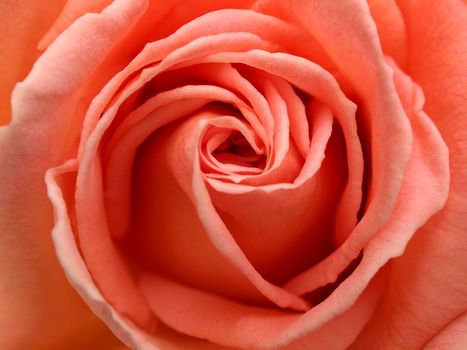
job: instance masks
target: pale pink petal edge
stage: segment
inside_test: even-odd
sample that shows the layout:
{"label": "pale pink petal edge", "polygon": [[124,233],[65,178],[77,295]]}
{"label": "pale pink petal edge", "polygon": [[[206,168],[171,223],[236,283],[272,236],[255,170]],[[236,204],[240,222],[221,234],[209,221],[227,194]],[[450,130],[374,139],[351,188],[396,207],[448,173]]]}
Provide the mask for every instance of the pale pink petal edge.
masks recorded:
{"label": "pale pink petal edge", "polygon": [[66,204],[63,198],[62,191],[56,181],[57,177],[63,174],[76,171],[77,165],[76,159],[68,161],[60,167],[54,168],[47,171],[45,180],[46,180],[48,196],[54,208],[55,226],[52,232],[52,238],[58,259],[66,274],[66,277],[94,313],[101,318],[121,341],[132,348],[142,350],[158,350],[150,342],[141,330],[119,315],[112,306],[108,304],[94,283],[84,262],[80,254],[75,241],[67,211]]}

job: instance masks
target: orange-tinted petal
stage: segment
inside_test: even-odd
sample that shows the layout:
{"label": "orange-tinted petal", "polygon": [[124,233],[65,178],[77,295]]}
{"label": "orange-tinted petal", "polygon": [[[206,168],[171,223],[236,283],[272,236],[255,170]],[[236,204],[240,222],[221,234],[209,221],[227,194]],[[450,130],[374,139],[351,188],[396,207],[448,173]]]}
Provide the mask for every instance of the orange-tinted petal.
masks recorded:
{"label": "orange-tinted petal", "polygon": [[[128,17],[121,16],[125,11],[124,1],[115,5],[119,13],[117,17],[111,10],[102,15],[87,15],[81,18],[70,27],[66,34],[54,42],[38,60],[28,77],[16,87],[12,98],[13,122],[0,130],[0,154],[2,169],[0,173],[2,188],[0,199],[1,216],[0,221],[2,236],[0,248],[2,257],[1,290],[0,336],[1,348],[20,349],[35,347],[48,348],[67,337],[92,318],[63,277],[63,271],[59,268],[50,239],[50,232],[53,226],[53,218],[44,183],[44,177],[46,170],[57,165],[68,156],[78,130],[70,125],[79,125],[80,120],[74,120],[77,96],[82,87],[120,35],[127,29],[142,8],[132,1]],[[102,30],[113,15],[121,20],[120,24],[112,20],[111,32]],[[97,39],[101,45],[98,50],[94,49]],[[30,9],[40,13],[34,6],[29,3]],[[78,38],[81,45],[76,45]]]}
{"label": "orange-tinted petal", "polygon": [[420,84],[426,97],[425,110],[438,128],[449,149],[449,161],[451,180],[449,197],[444,209],[429,221],[415,236],[404,255],[395,261],[392,269],[393,275],[386,298],[356,346],[373,343],[375,335],[383,348],[391,348],[404,347],[416,349],[420,348],[467,308],[467,290],[465,281],[467,280],[467,242],[465,238],[467,207],[467,156],[466,150],[467,81],[465,71],[465,63],[467,59],[467,4],[462,1],[416,1],[398,1],[407,24],[409,49],[408,64],[408,71],[412,78]]}
{"label": "orange-tinted petal", "polygon": [[102,11],[105,7],[111,3],[111,0],[68,0],[59,16],[38,44],[40,49],[44,49],[48,47],[52,41],[72,24],[75,20],[84,15],[91,12],[97,13]]}
{"label": "orange-tinted petal", "polygon": [[425,350],[438,350],[443,349],[462,350],[467,343],[467,312],[465,312],[453,320],[449,322],[447,326],[444,328],[429,341],[424,347]]}
{"label": "orange-tinted petal", "polygon": [[408,47],[407,45],[406,26],[399,8],[397,5],[396,0],[368,0],[368,4],[372,15],[376,23],[377,28],[383,51],[388,56],[392,57],[400,67],[404,68],[406,64]]}
{"label": "orange-tinted petal", "polygon": [[39,41],[55,20],[64,5],[65,0],[55,0],[51,1],[47,0],[39,1],[17,0],[19,1],[0,1],[0,69],[1,73],[0,96],[0,125],[8,123],[11,118],[11,106],[10,101],[11,95],[14,85],[25,77],[40,54],[40,52],[37,47]]}

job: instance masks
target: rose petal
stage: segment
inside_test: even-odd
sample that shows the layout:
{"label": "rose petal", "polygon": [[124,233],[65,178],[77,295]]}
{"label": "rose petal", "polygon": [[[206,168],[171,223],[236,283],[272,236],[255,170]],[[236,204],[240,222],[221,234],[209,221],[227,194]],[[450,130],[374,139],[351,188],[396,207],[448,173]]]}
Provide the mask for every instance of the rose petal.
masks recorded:
{"label": "rose petal", "polygon": [[[77,328],[73,335],[72,335],[56,346],[49,348],[51,350],[61,350],[65,349],[70,350],[96,349],[109,350],[130,350],[122,344],[119,340],[109,329],[105,323],[93,314],[94,320],[95,321],[84,327]],[[91,310],[86,306],[89,313],[91,314]]]}
{"label": "rose petal", "polygon": [[[118,253],[111,240],[108,225],[105,219],[105,211],[103,201],[103,190],[101,180],[101,166],[96,154],[100,139],[115,115],[116,110],[125,99],[140,86],[154,75],[161,71],[170,67],[186,57],[201,55],[227,48],[242,50],[250,45],[268,45],[257,38],[247,33],[234,33],[232,34],[221,34],[196,40],[179,50],[174,51],[164,59],[160,65],[146,69],[129,88],[125,89],[117,98],[117,102],[104,114],[92,132],[88,140],[86,136],[89,127],[93,120],[87,119],[82,134],[81,147],[83,151],[80,157],[80,166],[78,170],[76,200],[76,212],[80,245],[88,267],[106,297],[110,299],[116,306],[118,310],[135,318],[136,322],[147,326],[151,324],[151,318],[143,299],[132,281],[131,275]],[[120,283],[122,288],[115,289]],[[95,235],[96,227],[99,234]],[[96,254],[99,250],[103,254]],[[133,303],[138,307],[133,307]],[[90,113],[93,113],[92,107]]]}
{"label": "rose petal", "polygon": [[[327,299],[307,312],[300,321],[308,330],[312,330],[311,316],[318,310],[324,310],[334,314],[342,312],[348,308],[367,287],[368,283],[378,271],[391,258],[402,254],[406,245],[416,230],[421,226],[437,211],[444,205],[448,188],[447,155],[445,146],[436,130],[421,110],[422,101],[420,97],[420,91],[415,89],[407,79],[402,76],[400,72],[396,71],[396,85],[412,122],[415,135],[415,141],[411,160],[408,167],[401,192],[398,199],[396,208],[387,224],[371,240],[365,247],[362,261],[350,277],[345,280]],[[209,332],[204,327],[198,328],[192,328],[195,323],[190,317],[198,317],[196,313],[188,315],[187,313],[170,313],[170,308],[165,309],[168,305],[149,299],[152,307],[156,313],[172,326],[194,335],[201,336],[207,336],[205,332]],[[201,183],[194,182],[193,193],[195,199],[203,209],[198,213],[208,233],[212,230],[216,235],[222,232],[222,228],[208,209],[207,200],[203,192]],[[214,244],[234,261],[240,261],[239,256],[232,248],[235,244],[227,240],[227,236],[211,236]],[[246,340],[226,338],[217,333],[208,335],[223,344],[247,347],[253,345],[249,343],[238,343]],[[200,310],[204,308],[210,308],[208,301],[204,300],[199,306]],[[179,181],[182,187],[190,186],[182,183],[186,177],[186,171],[183,177],[179,177]],[[159,300],[167,300],[166,294]],[[169,294],[177,295],[173,290]]]}
{"label": "rose petal", "polygon": [[[108,84],[109,88],[109,89],[101,94],[101,96],[95,102],[95,108],[91,107],[91,111],[89,112],[89,116],[86,120],[88,121],[85,126],[84,131],[82,137],[84,139],[86,139],[87,129],[88,131],[92,127],[93,121],[92,121],[94,117],[91,117],[91,115],[97,116],[96,111],[102,103],[104,100],[104,103],[112,91],[115,91],[116,83],[118,84],[118,81],[128,73],[122,72],[122,74],[120,74],[114,79],[115,83]],[[158,55],[163,55],[164,51],[159,48],[158,49],[156,44],[156,46],[152,45],[153,46],[148,46],[148,50],[142,53],[141,57],[143,57],[152,51],[157,52]],[[267,17],[259,15],[256,15],[252,18],[256,19],[260,18],[264,23],[266,19],[273,24],[275,25],[274,26],[278,28],[277,23],[276,25],[274,21],[268,19]],[[280,29],[275,29],[275,32],[282,33],[284,28],[289,28],[286,26],[282,25],[281,24]],[[232,25],[227,22],[223,21],[222,23],[225,23],[226,28],[227,28]],[[134,65],[133,66],[140,64],[141,63],[136,63],[142,60],[137,58]],[[189,35],[193,35],[192,25],[190,28]],[[130,65],[126,71],[128,71],[132,69]],[[236,21],[235,16],[233,23],[235,26]],[[187,27],[183,33],[187,33],[188,29]],[[168,43],[170,49],[170,45],[174,45],[169,42]],[[220,14],[216,14],[217,18]],[[164,40],[161,44],[165,44]],[[81,145],[85,145],[83,141]],[[174,38],[176,39],[174,40],[181,40],[179,39]],[[182,39],[186,41],[186,38]],[[173,43],[174,39],[171,39]],[[204,20],[203,18],[199,21]],[[248,15],[251,17],[250,13]],[[236,14],[235,11],[234,14]],[[271,26],[271,24],[268,25]],[[167,48],[164,49],[167,50]],[[222,30],[222,25],[221,28]],[[290,28],[289,31],[291,30]]]}
{"label": "rose petal", "polygon": [[358,344],[364,344],[376,335],[384,348],[394,348],[402,344],[407,347],[420,348],[467,307],[467,291],[465,285],[467,278],[467,267],[466,263],[467,247],[465,237],[466,227],[467,197],[467,163],[465,144],[467,138],[465,123],[467,92],[465,74],[465,64],[467,53],[465,42],[467,14],[467,6],[461,1],[448,1],[441,3],[434,1],[416,1],[408,2],[400,1],[399,5],[406,19],[410,49],[408,68],[413,79],[420,83],[426,96],[426,105],[425,109],[436,125],[448,146],[451,177],[450,192],[447,203],[443,210],[418,232],[410,244],[404,256],[398,259],[393,266],[394,276],[391,282],[392,286],[384,302]]}
{"label": "rose petal", "polygon": [[[77,171],[77,160],[70,160],[62,166],[49,170],[46,176],[49,197],[53,205],[56,219],[56,224],[52,233],[52,237],[59,260],[66,273],[70,283],[74,286],[76,290],[86,302],[91,310],[100,317],[118,338],[132,349],[151,350],[157,350],[159,345],[177,349],[178,344],[187,345],[187,350],[191,344],[195,344],[192,349],[196,349],[197,342],[176,337],[166,330],[157,331],[158,335],[149,335],[118,313],[108,302],[97,288],[80,254],[73,234],[61,188],[57,185],[57,180],[64,174]],[[204,344],[207,350],[211,349],[208,344]],[[37,338],[33,340],[37,344]]]}
{"label": "rose petal", "polygon": [[92,12],[96,13],[100,12],[112,2],[109,0],[67,0],[63,9],[59,16],[45,35],[38,44],[38,47],[42,50],[46,49],[50,44],[54,40],[77,19],[87,13]]}
{"label": "rose petal", "polygon": [[[244,349],[276,349],[291,345],[285,349],[322,348],[328,348],[331,344],[336,348],[345,348],[355,337],[371,315],[372,310],[379,298],[384,287],[384,276],[382,275],[372,283],[348,312],[338,315],[332,312],[333,308],[327,308],[315,307],[303,316],[288,312],[280,311],[241,304],[212,294],[193,289],[166,278],[152,274],[148,274],[141,277],[140,285],[150,303],[152,309],[161,319],[165,323],[177,330],[201,338],[205,338],[217,344]],[[308,337],[301,339],[297,344],[289,345],[293,341],[308,333],[312,334]],[[337,332],[341,337],[329,337]]]}
{"label": "rose petal", "polygon": [[[292,48],[296,50],[298,55],[303,53],[303,57],[318,58],[318,62],[329,62],[322,50],[315,46],[314,41],[292,25],[273,17],[260,14],[250,11],[229,9],[206,14],[185,25],[172,35],[162,40],[150,43],[120,72],[115,75],[93,102],[88,111],[82,136],[86,140],[104,109],[120,86],[129,76],[143,67],[161,60],[175,50],[186,45],[197,38],[235,31],[254,34],[253,36],[265,37],[265,41],[272,39],[286,47],[292,44]],[[302,45],[305,41],[311,45],[304,51]],[[161,11],[159,15],[165,13]],[[166,7],[162,8],[167,11]]]}
{"label": "rose petal", "polygon": [[372,16],[376,22],[377,28],[383,51],[386,55],[392,57],[400,67],[405,68],[407,57],[407,45],[406,28],[404,20],[395,0],[368,0],[368,4]]}
{"label": "rose petal", "polygon": [[[332,245],[331,235],[333,214],[343,187],[344,176],[340,179],[342,173],[338,161],[346,161],[338,156],[339,148],[334,145],[339,140],[328,141],[331,136],[333,116],[328,109],[315,110],[313,115],[312,145],[302,173],[310,172],[301,183],[285,188],[279,183],[274,191],[266,191],[260,186],[247,192],[239,193],[235,191],[236,184],[219,184],[215,187],[208,187],[212,201],[229,230],[249,260],[267,280],[280,284],[321,259],[330,252]],[[283,164],[284,170],[288,170],[287,165]],[[326,153],[326,160],[322,163]],[[208,179],[208,184],[212,182]]]}
{"label": "rose petal", "polygon": [[[115,38],[121,36],[127,29],[135,19],[139,11],[144,10],[145,4],[143,3],[136,7],[134,3],[130,5],[123,0],[110,7],[100,15],[90,15],[83,17],[77,22],[67,31],[67,35],[71,36],[71,40],[65,36],[55,42],[43,57],[53,61],[53,55],[64,48],[59,46],[65,40],[73,41],[78,39],[73,37],[80,33],[82,36],[81,44],[79,48],[82,56],[88,44],[94,47],[97,39],[103,39],[98,50],[92,49],[94,55],[85,55],[85,60],[78,54],[76,56],[71,55],[74,61],[68,65],[62,66],[64,71],[59,71],[55,66],[49,73],[47,82],[40,76],[34,77],[41,68],[36,66],[36,70],[31,73],[29,79],[37,79],[38,81],[34,86],[33,92],[40,91],[40,95],[48,98],[63,104],[67,108],[71,108],[73,100],[61,99],[57,99],[57,94],[52,94],[48,97],[47,92],[58,88],[50,83],[55,81],[58,86],[65,84],[65,89],[59,92],[66,96],[80,85],[86,74],[90,74],[99,62],[98,57],[104,55],[114,42]],[[58,120],[51,119],[50,122],[59,125],[53,125],[51,132],[40,136],[55,139],[60,139],[58,136],[62,129],[67,129],[59,124],[66,122],[70,123],[75,121],[63,120],[63,118],[58,118]],[[43,97],[41,106],[48,108],[55,107],[54,114],[62,115],[60,109],[48,101]],[[38,143],[48,150],[41,153],[41,157],[46,157],[49,151],[48,142]],[[70,75],[70,79],[64,83],[60,77]],[[45,128],[47,125],[40,120],[40,128]],[[40,148],[36,146],[34,152],[40,152]],[[81,33],[83,32],[82,24],[86,29],[86,34]],[[39,111],[40,115],[48,115],[43,111]],[[29,121],[26,128],[31,129],[31,124]],[[67,53],[68,56],[73,49],[70,47]],[[29,92],[23,86],[23,93]],[[28,104],[22,103],[21,107],[24,108]],[[20,96],[21,90],[15,96]],[[40,83],[47,85],[42,87]],[[33,107],[37,110],[37,104]],[[81,71],[77,68],[82,67]]]}
{"label": "rose petal", "polygon": [[458,350],[462,350],[467,343],[467,312],[464,312],[463,314],[457,317],[452,321],[429,341],[429,343],[424,346],[424,349],[429,350],[449,349]]}
{"label": "rose petal", "polygon": [[[131,184],[133,173],[133,163],[137,149],[151,133],[168,123],[189,114],[210,101],[222,101],[239,105],[245,104],[233,94],[224,89],[207,86],[186,86],[159,94],[150,99],[132,113],[118,129],[109,144],[109,152],[107,160],[105,184],[106,207],[112,237],[124,237],[128,232],[130,222],[132,199],[131,190]],[[127,131],[119,138],[120,131],[124,132]],[[164,98],[168,101],[163,102]]]}
{"label": "rose petal", "polygon": [[[271,53],[260,50],[254,50],[244,53],[224,53],[212,55],[195,61],[206,62],[216,62],[241,63],[249,65],[279,76],[295,85],[317,99],[330,108],[342,127],[346,144],[349,167],[349,178],[345,194],[347,194],[345,203],[355,210],[348,213],[343,226],[350,227],[355,220],[357,203],[360,199],[362,162],[360,145],[356,133],[356,126],[353,117],[353,104],[345,98],[332,77],[318,66],[302,58],[282,53]],[[364,224],[343,245],[319,266],[327,271],[315,271],[313,274],[318,287],[334,281],[340,272],[346,268],[352,259],[352,255],[357,256],[367,240],[374,234],[369,224]],[[238,185],[237,193],[252,191],[254,187],[242,185]],[[270,191],[279,188],[295,187],[297,184],[280,184],[271,186]],[[210,181],[214,188],[222,188],[216,182]],[[344,252],[352,249],[352,253]]]}
{"label": "rose petal", "polygon": [[[2,271],[1,342],[1,348],[23,349],[33,347],[49,347],[70,334],[89,317],[79,300],[63,278],[63,273],[57,264],[50,241],[49,234],[53,225],[53,219],[43,183],[44,174],[47,169],[57,165],[67,154],[74,140],[76,129],[70,126],[80,121],[62,116],[73,116],[77,99],[80,89],[115,42],[128,28],[138,16],[141,7],[134,0],[130,6],[124,2],[118,2],[105,14],[84,16],[78,21],[39,58],[26,80],[17,85],[12,97],[13,113],[13,123],[0,130],[0,156],[3,167],[1,173],[2,193],[0,197],[2,242],[1,249],[3,259],[0,265],[6,269]],[[104,24],[114,18],[119,18],[110,26]],[[111,31],[101,31],[105,27],[111,27]],[[99,49],[95,47],[96,41],[100,43]],[[81,45],[75,45],[78,38]]]}
{"label": "rose petal", "polygon": [[[301,166],[302,159],[295,150],[295,146],[290,144],[289,133],[290,135],[289,122],[286,103],[278,91],[275,85],[270,82],[266,77],[258,74],[246,74],[246,80],[252,83],[261,92],[260,95],[266,106],[270,109],[271,121],[271,126],[265,125],[266,131],[274,134],[266,145],[266,149],[270,149],[268,156],[267,154],[266,164],[263,172],[257,176],[247,177],[238,182],[253,185],[293,181]],[[286,171],[281,171],[284,167]],[[287,164],[284,163],[287,158]]]}
{"label": "rose petal", "polygon": [[0,23],[0,69],[2,73],[2,82],[0,85],[0,125],[8,123],[11,117],[11,108],[10,101],[11,93],[15,84],[24,78],[41,52],[37,48],[37,44],[41,37],[54,21],[64,4],[65,0],[39,1],[30,2],[26,0],[24,1],[4,1],[0,2],[0,15],[2,19]]}
{"label": "rose petal", "polygon": [[78,236],[80,247],[85,261],[92,275],[103,294],[112,305],[121,313],[130,318],[139,325],[146,328],[151,328],[154,321],[152,316],[143,297],[134,282],[131,270],[112,240],[105,215],[103,192],[100,165],[97,159],[87,168],[87,185],[83,187],[82,173],[78,170],[76,190],[76,201],[75,205]]}
{"label": "rose petal", "polygon": [[[135,201],[138,227],[135,233],[140,235],[135,247],[149,253],[150,260],[157,261],[153,266],[198,286],[217,290],[234,297],[247,298],[257,301],[261,299],[251,286],[255,287],[266,297],[278,305],[303,310],[309,307],[305,301],[266,281],[248,261],[225,227],[211,204],[200,167],[198,148],[201,136],[207,125],[231,121],[232,125],[237,119],[233,117],[221,117],[213,118],[212,113],[200,112],[174,130],[173,127],[161,135],[156,135],[142,158],[142,167],[138,169],[137,196]],[[168,201],[158,201],[161,195]],[[151,242],[143,246],[141,242]],[[245,276],[249,282],[245,284]]]}
{"label": "rose petal", "polygon": [[[368,238],[378,231],[388,219],[395,205],[409,159],[412,146],[412,138],[411,129],[396,92],[390,69],[384,60],[376,28],[367,6],[363,2],[357,1],[336,2],[322,1],[278,2],[262,0],[255,6],[262,11],[276,15],[281,18],[285,17],[309,31],[321,44],[336,64],[340,73],[347,78],[359,100],[360,114],[359,129],[365,152],[371,160],[371,177],[367,202],[364,215],[349,237],[349,227],[339,224],[353,206],[347,203],[355,196],[355,192],[346,193],[336,218],[336,242],[345,254],[336,254],[321,266],[333,266],[332,270],[322,271],[318,274],[330,277],[335,280],[337,271],[343,271],[360,252]],[[356,185],[351,179],[350,184]]]}

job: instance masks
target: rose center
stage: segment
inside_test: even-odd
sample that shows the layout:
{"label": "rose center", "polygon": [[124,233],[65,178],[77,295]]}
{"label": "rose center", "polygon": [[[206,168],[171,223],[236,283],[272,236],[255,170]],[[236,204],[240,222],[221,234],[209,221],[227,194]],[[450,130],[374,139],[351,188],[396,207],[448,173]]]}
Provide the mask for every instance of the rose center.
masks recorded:
{"label": "rose center", "polygon": [[227,177],[239,175],[242,176],[251,176],[258,175],[264,172],[267,162],[267,156],[261,141],[251,128],[238,117],[230,116],[220,118],[212,125],[207,126],[199,142],[201,167],[205,176],[217,178],[220,176]]}
{"label": "rose center", "polygon": [[237,131],[233,131],[214,151],[212,154],[220,163],[237,165],[245,167],[252,167],[264,169],[266,162],[266,158],[264,154],[257,154],[246,139],[243,134]]}

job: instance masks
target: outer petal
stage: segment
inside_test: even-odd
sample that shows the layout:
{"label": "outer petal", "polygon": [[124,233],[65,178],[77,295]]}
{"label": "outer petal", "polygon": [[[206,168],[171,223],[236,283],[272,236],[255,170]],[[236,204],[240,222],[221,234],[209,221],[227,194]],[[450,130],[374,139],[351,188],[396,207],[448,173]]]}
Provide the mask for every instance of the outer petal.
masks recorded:
{"label": "outer petal", "polygon": [[406,63],[407,54],[406,29],[403,17],[395,0],[368,0],[368,4],[372,15],[376,23],[378,32],[383,50],[385,54],[392,57],[397,62],[399,66],[404,67]]}
{"label": "outer petal", "polygon": [[91,277],[76,245],[67,212],[66,204],[62,194],[62,190],[58,183],[58,178],[62,175],[76,170],[77,162],[72,159],[60,167],[52,169],[47,172],[46,180],[48,187],[48,195],[54,207],[54,211],[56,223],[52,235],[58,258],[66,273],[69,280],[79,293],[86,301],[89,307],[106,322],[107,326],[126,344],[135,348],[144,349],[150,349],[147,339],[141,334],[133,331],[131,325],[127,324],[123,318],[107,303],[93,282]]}
{"label": "outer petal", "polygon": [[396,261],[392,270],[393,276],[386,298],[356,345],[359,350],[365,344],[374,343],[374,335],[378,338],[379,349],[419,349],[447,324],[467,309],[467,240],[466,236],[467,228],[467,157],[466,151],[467,137],[467,78],[465,66],[467,59],[467,4],[462,1],[451,0],[441,1],[398,1],[407,22],[409,46],[408,69],[410,74],[423,88],[426,98],[425,109],[440,131],[450,151],[451,186],[448,201],[444,209],[417,233],[404,256]]}
{"label": "outer petal", "polygon": [[[51,209],[45,193],[44,176],[46,169],[55,166],[69,149],[75,136],[70,125],[78,121],[63,117],[73,115],[79,90],[115,42],[137,17],[138,13],[144,6],[139,6],[133,1],[117,1],[114,6],[118,11],[111,10],[102,15],[90,15],[83,17],[72,25],[65,35],[58,39],[37,62],[27,79],[16,88],[12,101],[14,118],[10,125],[0,129],[0,185],[1,189],[0,202],[0,348],[13,350],[30,348],[49,349],[73,334],[83,324],[93,319],[66,281],[57,263],[49,235],[53,225]],[[110,21],[114,16],[121,21]],[[95,42],[101,44],[95,50]],[[75,44],[79,38],[80,45]]]}
{"label": "outer petal", "polygon": [[[75,172],[77,163],[74,159],[59,167],[47,171],[46,181],[48,186],[48,195],[53,205],[56,222],[52,235],[53,241],[60,262],[67,274],[67,278],[86,302],[89,307],[101,318],[115,335],[131,349],[144,350],[231,350],[224,347],[215,345],[177,333],[161,324],[159,324],[155,334],[149,335],[118,313],[104,298],[96,286],[80,254],[74,238],[67,212],[66,203],[63,196],[65,193],[59,185],[62,181],[65,174]],[[68,343],[61,343],[55,350],[63,350],[64,348],[72,350],[95,349],[90,344],[77,343],[82,347],[73,347]],[[107,350],[100,343],[98,349]],[[120,350],[128,349],[123,346]],[[94,341],[93,346],[98,346]],[[21,350],[25,348],[17,348]]]}
{"label": "outer petal", "polygon": [[56,346],[46,349],[49,350],[81,350],[85,349],[98,350],[130,350],[129,348],[125,347],[103,322],[96,317],[91,323],[79,329],[72,335]]}
{"label": "outer petal", "polygon": [[467,342],[467,312],[465,312],[460,316],[458,317],[450,323],[429,342],[424,348],[426,350],[439,350],[443,349],[460,350],[464,349]]}
{"label": "outer petal", "polygon": [[0,125],[9,122],[11,113],[10,98],[12,89],[17,82],[23,79],[40,53],[37,49],[37,43],[54,21],[64,4],[64,0],[42,0],[38,1],[19,0],[15,1],[0,1],[0,70],[1,74],[0,93]]}
{"label": "outer petal", "polygon": [[66,29],[77,19],[83,15],[90,12],[99,12],[112,2],[112,0],[68,0],[65,5],[60,15],[53,25],[39,43],[39,47],[43,49],[50,45],[51,42],[56,39],[57,36]]}

